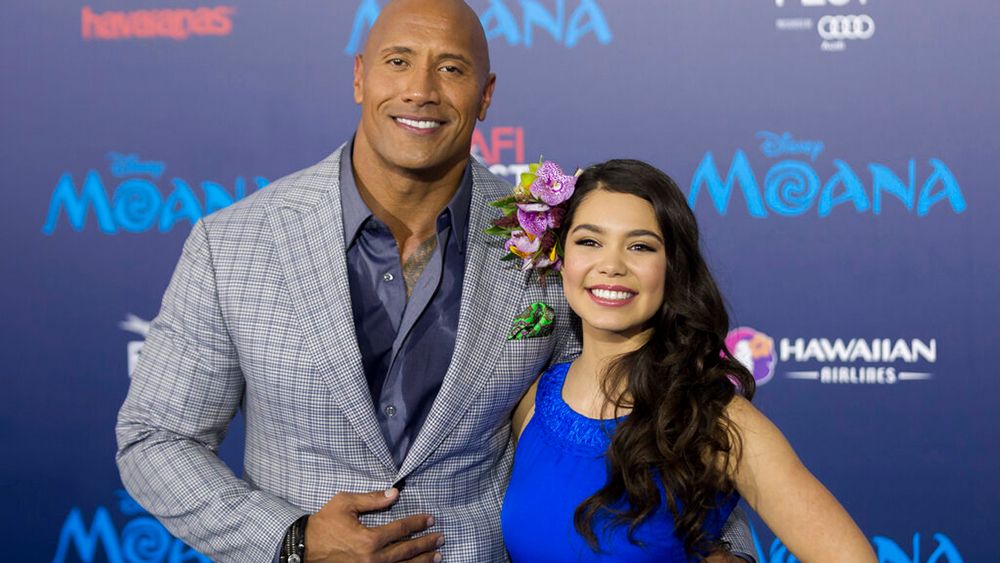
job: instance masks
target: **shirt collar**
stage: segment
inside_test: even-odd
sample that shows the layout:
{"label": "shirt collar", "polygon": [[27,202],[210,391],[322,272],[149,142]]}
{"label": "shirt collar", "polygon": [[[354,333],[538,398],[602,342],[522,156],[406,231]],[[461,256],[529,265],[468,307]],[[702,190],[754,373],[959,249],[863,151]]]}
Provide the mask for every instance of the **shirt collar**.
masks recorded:
{"label": "shirt collar", "polygon": [[[342,215],[345,245],[349,248],[366,222],[374,216],[360,195],[353,175],[353,139],[343,149],[340,159],[340,184]],[[445,209],[439,214],[437,222],[437,231],[440,232],[450,224],[456,236],[459,251],[464,253],[466,241],[473,183],[471,157],[466,166],[458,188]]]}

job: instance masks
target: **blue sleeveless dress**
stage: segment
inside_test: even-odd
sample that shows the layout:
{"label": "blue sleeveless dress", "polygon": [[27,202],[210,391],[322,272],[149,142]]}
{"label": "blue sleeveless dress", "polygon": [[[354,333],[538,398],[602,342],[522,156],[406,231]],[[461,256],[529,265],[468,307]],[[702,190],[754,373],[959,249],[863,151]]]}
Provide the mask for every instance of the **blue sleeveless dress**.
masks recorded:
{"label": "blue sleeveless dress", "polygon": [[[602,533],[600,523],[594,529],[599,534],[601,553],[595,553],[573,526],[575,507],[606,484],[605,454],[617,421],[590,419],[572,410],[562,399],[562,390],[570,363],[553,365],[539,379],[534,413],[518,442],[510,484],[506,493],[501,516],[503,535],[509,554],[514,562],[665,562],[682,562],[697,561],[687,557],[681,540],[674,535],[673,519],[668,508],[662,503],[659,511],[637,528],[635,535],[645,546],[640,547],[628,541],[627,527],[619,526]],[[710,514],[705,524],[708,533],[715,538],[739,499],[735,494],[718,510]]]}

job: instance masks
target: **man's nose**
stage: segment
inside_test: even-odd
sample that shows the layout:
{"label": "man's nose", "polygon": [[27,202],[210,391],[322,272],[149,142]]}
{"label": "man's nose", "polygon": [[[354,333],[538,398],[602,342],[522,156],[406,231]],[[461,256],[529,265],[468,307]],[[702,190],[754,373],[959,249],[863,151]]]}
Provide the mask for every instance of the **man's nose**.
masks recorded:
{"label": "man's nose", "polygon": [[417,69],[413,72],[409,73],[408,79],[403,92],[403,99],[405,102],[412,103],[419,105],[440,103],[439,78],[435,69],[430,68],[428,69]]}

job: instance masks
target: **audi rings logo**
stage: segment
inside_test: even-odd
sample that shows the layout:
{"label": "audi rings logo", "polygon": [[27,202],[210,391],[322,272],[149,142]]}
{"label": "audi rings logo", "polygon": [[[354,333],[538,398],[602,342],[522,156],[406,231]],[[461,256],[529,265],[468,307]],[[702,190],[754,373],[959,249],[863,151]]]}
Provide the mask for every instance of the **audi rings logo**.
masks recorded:
{"label": "audi rings logo", "polygon": [[875,33],[875,22],[869,15],[825,15],[817,23],[818,34],[826,41],[870,39]]}

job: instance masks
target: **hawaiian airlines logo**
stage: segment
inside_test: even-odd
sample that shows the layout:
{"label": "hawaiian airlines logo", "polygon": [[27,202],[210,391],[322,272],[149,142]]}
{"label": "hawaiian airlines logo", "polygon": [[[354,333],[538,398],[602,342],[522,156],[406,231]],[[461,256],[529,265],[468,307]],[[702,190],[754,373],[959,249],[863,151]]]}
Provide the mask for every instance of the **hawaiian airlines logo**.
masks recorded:
{"label": "hawaiian airlines logo", "polygon": [[476,128],[473,134],[471,152],[472,156],[488,167],[492,173],[504,177],[513,182],[520,174],[528,171],[529,166],[525,160],[525,136],[523,126],[493,126],[482,128]]}
{"label": "hawaiian airlines logo", "polygon": [[150,327],[150,323],[133,314],[129,313],[124,321],[119,323],[119,328],[126,331],[141,337],[141,340],[133,340],[128,342],[126,352],[127,356],[128,376],[131,377],[133,373]]}
{"label": "hawaiian airlines logo", "polygon": [[923,381],[933,378],[933,366],[937,360],[937,339],[871,338],[818,338],[784,337],[776,340],[753,328],[741,327],[730,331],[725,341],[733,356],[752,372],[758,385],[764,384],[775,375],[775,367],[779,362],[784,368],[782,378],[830,384],[895,384],[900,382]]}
{"label": "hawaiian airlines logo", "polygon": [[71,228],[77,231],[83,230],[89,216],[93,215],[101,232],[112,234],[121,231],[136,233],[157,229],[160,233],[169,231],[180,221],[195,222],[203,216],[225,207],[268,184],[265,178],[256,175],[249,183],[243,176],[235,178],[231,189],[212,181],[201,181],[199,193],[185,180],[175,177],[170,180],[170,191],[164,195],[156,183],[164,174],[167,165],[160,161],[144,161],[134,154],[113,153],[109,154],[111,176],[118,182],[112,193],[108,193],[104,180],[97,170],[88,170],[80,188],[70,172],[63,173],[54,189],[42,231],[47,235],[53,235],[60,221],[60,217],[65,216]]}
{"label": "hawaiian airlines logo", "polygon": [[875,338],[871,339],[783,338],[779,342],[779,356],[782,362],[795,364],[800,369],[785,373],[787,378],[814,381],[826,384],[893,384],[899,382],[928,380],[934,376],[928,370],[937,360],[937,340]]}
{"label": "hawaiian airlines logo", "polygon": [[[848,41],[867,40],[874,36],[876,28],[874,19],[869,14],[840,13],[828,14],[819,17],[814,25],[821,40],[820,49],[826,52],[840,52],[846,49]],[[775,28],[781,31],[800,31],[813,29],[814,23],[811,9],[827,7],[853,9],[852,5],[859,7],[866,6],[869,0],[775,0],[776,7],[792,9],[796,7],[805,9],[801,14],[793,17],[783,15],[775,20]]]}
{"label": "hawaiian airlines logo", "polygon": [[88,524],[81,509],[75,506],[71,509],[60,531],[53,563],[65,563],[73,561],[105,561],[117,563],[210,563],[210,559],[199,553],[171,535],[158,521],[151,516],[123,490],[117,490],[116,510],[110,510],[104,506],[98,506]]}
{"label": "hawaiian airlines logo", "polygon": [[729,332],[725,340],[725,344],[735,358],[749,370],[753,376],[757,385],[763,385],[774,377],[776,363],[775,346],[772,338],[765,334],[749,327],[739,327]]}
{"label": "hawaiian airlines logo", "polygon": [[967,204],[957,179],[945,162],[932,157],[919,165],[917,158],[911,158],[901,170],[882,163],[871,162],[866,165],[867,175],[860,173],[857,166],[840,159],[833,159],[832,173],[820,169],[815,163],[825,149],[823,141],[795,139],[790,132],[757,132],[760,150],[766,158],[777,159],[762,176],[755,172],[745,151],[736,149],[725,175],[721,174],[713,152],[707,152],[694,173],[687,198],[693,210],[704,193],[721,216],[727,214],[733,194],[739,191],[750,216],[764,218],[772,213],[783,216],[800,216],[815,208],[819,217],[825,217],[834,212],[853,208],[856,213],[871,213],[877,216],[894,208],[922,217],[926,216],[936,207],[939,212],[949,209],[957,215],[966,210]]}
{"label": "hawaiian airlines logo", "polygon": [[[488,40],[502,40],[511,46],[522,45],[529,48],[533,46],[537,34],[546,34],[554,41],[568,48],[572,48],[591,38],[600,44],[605,46],[613,41],[613,34],[599,3],[595,0],[550,0],[546,2],[539,0],[521,0],[517,3],[520,7],[519,11],[511,10],[512,0],[490,0],[488,7],[480,12],[480,18]],[[344,51],[351,56],[361,51],[364,37],[380,13],[381,9],[379,0],[362,0],[355,12],[350,39]]]}
{"label": "hawaiian airlines logo", "polygon": [[231,33],[233,26],[232,17],[236,10],[233,6],[200,7],[185,9],[146,9],[127,11],[108,11],[101,13],[94,12],[89,6],[84,6],[81,11],[81,35],[84,40],[112,40],[135,39],[168,38],[176,40],[185,40],[192,36],[225,36]]}

